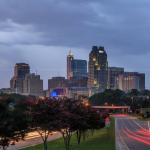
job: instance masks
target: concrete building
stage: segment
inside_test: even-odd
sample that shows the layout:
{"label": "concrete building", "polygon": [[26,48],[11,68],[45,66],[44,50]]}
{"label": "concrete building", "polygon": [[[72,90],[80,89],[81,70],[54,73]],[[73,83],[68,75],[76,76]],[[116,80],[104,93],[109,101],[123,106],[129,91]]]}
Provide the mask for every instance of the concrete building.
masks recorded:
{"label": "concrete building", "polygon": [[119,75],[124,73],[124,68],[116,67],[109,67],[108,72],[108,79],[109,89],[113,89],[114,90],[118,88],[117,85],[117,79],[118,75]]}
{"label": "concrete building", "polygon": [[93,90],[92,91],[92,93],[101,92],[108,88],[108,67],[107,54],[104,48],[105,47],[101,47],[93,46],[92,50],[89,55],[89,68],[88,81],[88,85],[89,89]]}
{"label": "concrete building", "polygon": [[24,80],[26,75],[30,73],[30,66],[28,64],[24,63],[17,63],[14,68],[14,75],[10,81],[10,87],[13,93],[15,93],[22,94],[23,92],[23,80]]}
{"label": "concrete building", "polygon": [[68,85],[68,80],[64,78],[66,77],[52,77],[52,78],[48,80],[48,88],[49,90],[59,88],[66,88]]}
{"label": "concrete building", "polygon": [[37,75],[33,73],[32,74],[28,74],[26,75],[24,80],[23,81],[23,94],[26,95],[41,96],[43,96],[43,80],[40,79],[40,75]]}
{"label": "concrete building", "polygon": [[82,77],[78,78],[73,78],[70,80],[68,80],[68,86],[69,88],[74,87],[87,87],[88,78],[86,77]]}
{"label": "concrete building", "polygon": [[28,64],[24,63],[18,63],[15,65],[14,72],[14,77],[22,79],[24,79],[27,73],[28,75],[30,72],[30,66]]}
{"label": "concrete building", "polygon": [[117,79],[117,83],[118,89],[122,90],[126,92],[128,92],[133,89],[136,89],[140,91],[145,90],[145,74],[143,74],[135,72],[125,72],[122,74],[118,75]]}
{"label": "concrete building", "polygon": [[68,97],[71,98],[77,99],[81,96],[84,96],[89,97],[89,91],[87,87],[71,87],[73,88],[69,88],[68,91]]}
{"label": "concrete building", "polygon": [[67,78],[66,80],[65,77],[52,77],[52,78],[48,80],[48,91],[47,96],[50,95],[48,96],[56,97],[59,96],[57,97],[62,96],[67,96],[68,82]]}

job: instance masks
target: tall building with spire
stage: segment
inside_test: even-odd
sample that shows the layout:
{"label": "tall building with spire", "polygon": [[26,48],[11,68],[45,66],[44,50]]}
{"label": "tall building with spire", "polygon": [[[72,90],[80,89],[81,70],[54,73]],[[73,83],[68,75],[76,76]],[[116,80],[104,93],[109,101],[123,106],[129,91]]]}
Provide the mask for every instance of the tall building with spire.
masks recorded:
{"label": "tall building with spire", "polygon": [[67,56],[67,78],[69,82],[69,87],[87,87],[87,62],[86,60],[78,59],[74,59],[74,57],[71,51],[69,51],[69,54]]}
{"label": "tall building with spire", "polygon": [[67,54],[67,79],[70,80],[73,75],[72,74],[72,62],[74,58],[73,54],[72,53],[70,49],[68,56]]}
{"label": "tall building with spire", "polygon": [[87,77],[87,62],[86,60],[78,59],[74,59],[74,55],[72,53],[70,49],[68,56],[67,54],[67,79],[70,80],[74,78],[79,79],[77,78]]}
{"label": "tall building with spire", "polygon": [[100,47],[94,46],[93,45],[92,50],[89,55],[89,66],[88,83],[88,87],[92,90],[90,91],[94,91],[92,93],[100,92],[108,88],[108,67],[107,54],[104,48],[105,47]]}

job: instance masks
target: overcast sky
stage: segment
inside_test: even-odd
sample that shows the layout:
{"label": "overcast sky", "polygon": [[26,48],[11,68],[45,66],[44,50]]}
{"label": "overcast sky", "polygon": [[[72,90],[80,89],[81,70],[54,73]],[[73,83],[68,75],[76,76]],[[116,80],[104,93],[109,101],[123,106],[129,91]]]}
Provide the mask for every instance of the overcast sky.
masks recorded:
{"label": "overcast sky", "polygon": [[0,87],[9,87],[9,81],[13,74],[13,68],[16,62],[25,62],[30,64],[32,72],[38,72],[44,80],[44,87],[47,88],[47,79],[53,76],[66,76],[66,55],[71,48],[76,58],[88,59],[88,55],[91,49],[92,45],[104,46],[108,54],[109,65],[114,66],[125,67],[125,70],[130,71],[146,72],[146,84],[147,88],[150,88],[150,31],[150,0],[0,0]]}

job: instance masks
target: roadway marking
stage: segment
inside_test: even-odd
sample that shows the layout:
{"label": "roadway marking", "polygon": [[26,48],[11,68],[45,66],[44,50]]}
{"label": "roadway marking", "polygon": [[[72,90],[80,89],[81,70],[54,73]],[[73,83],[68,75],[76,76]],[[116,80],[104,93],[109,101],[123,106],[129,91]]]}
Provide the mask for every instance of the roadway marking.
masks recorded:
{"label": "roadway marking", "polygon": [[133,121],[136,125],[142,129],[147,130],[141,126],[137,121],[133,120]]}
{"label": "roadway marking", "polygon": [[[118,118],[120,119],[116,118],[115,121],[116,121],[115,125],[116,131],[116,136],[120,136],[116,138],[116,149],[118,147],[119,149],[116,150],[130,150],[128,146],[123,138],[120,133],[120,131],[118,131],[118,125],[117,121],[122,119]],[[119,143],[119,141],[120,141],[120,142]],[[118,146],[117,146],[117,145],[118,145]]]}
{"label": "roadway marking", "polygon": [[[121,141],[123,145],[123,147],[127,148],[126,149],[126,150],[130,150],[128,146],[125,141],[120,134],[121,133],[118,134]],[[121,149],[122,149],[121,144],[120,142],[119,144]]]}

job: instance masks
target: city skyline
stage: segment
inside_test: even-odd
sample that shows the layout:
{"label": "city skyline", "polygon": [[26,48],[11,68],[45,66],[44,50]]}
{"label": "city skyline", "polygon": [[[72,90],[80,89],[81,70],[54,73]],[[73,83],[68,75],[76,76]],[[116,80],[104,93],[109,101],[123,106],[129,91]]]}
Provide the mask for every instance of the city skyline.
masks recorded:
{"label": "city skyline", "polygon": [[150,46],[150,0],[0,0],[0,119],[0,149],[7,150],[15,149],[30,150],[36,149],[43,150],[52,150],[61,149],[104,150],[150,150]]}
{"label": "city skyline", "polygon": [[[41,76],[41,80],[42,78],[44,85],[43,83],[43,88],[46,90],[48,87],[48,81],[50,78],[57,77],[65,77],[67,80],[67,60],[65,60],[66,69],[65,67],[64,72],[66,73],[62,74],[56,74],[54,75],[50,74],[47,79],[43,79]],[[31,72],[37,74],[41,75],[40,76],[42,75],[38,72],[37,71],[36,69],[34,72],[32,68],[29,63],[30,68]],[[71,51],[71,55],[74,57],[76,57],[71,49],[70,51],[69,49],[68,53],[70,54]],[[117,66],[111,66],[109,63],[109,56],[108,59],[108,67],[119,67]],[[86,61],[89,62],[89,56],[90,52],[88,55],[88,58],[84,60],[88,60]],[[70,55],[66,54],[65,59],[69,57],[68,56]],[[77,60],[83,60],[83,59],[79,57]],[[123,67],[125,71],[129,71],[129,70]],[[139,72],[137,70],[135,71],[130,70],[132,71],[130,72]],[[27,62],[17,62],[23,64]],[[9,88],[10,86],[9,84],[8,87],[1,87],[4,88]],[[16,62],[13,67],[14,67],[18,64]],[[88,66],[87,64],[87,69],[89,72]],[[13,75],[14,71],[14,69],[12,72]],[[48,72],[50,69],[47,69]],[[43,71],[43,69],[40,70]],[[107,49],[106,52],[107,54]]]}
{"label": "city skyline", "polygon": [[59,0],[46,0],[42,1],[32,0],[29,2],[25,0],[20,1],[16,0],[11,1],[5,0],[1,0],[0,4],[0,69],[1,73],[0,78],[0,88],[9,86],[9,80],[12,74],[14,64],[18,62],[25,62],[31,65],[32,72],[38,72],[44,80],[44,87],[46,87],[47,79],[53,76],[66,75],[66,66],[65,57],[71,47],[77,58],[87,59],[92,45],[100,45],[105,46],[108,54],[109,61],[109,65],[112,66],[124,67],[128,71],[146,72],[146,88],[150,88],[150,77],[149,60],[150,54],[149,50],[150,44],[149,42],[150,36],[149,32],[150,24],[149,18],[150,14],[149,8],[150,4],[149,0],[133,0],[132,2],[128,0],[120,2],[120,0],[115,0],[112,2],[111,0],[105,1],[93,0],[92,2],[88,0],[87,1],[79,0],[74,1],[72,0],[63,0],[63,2]]}

